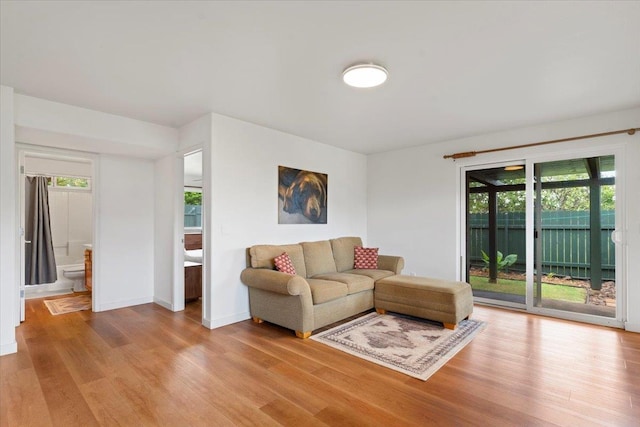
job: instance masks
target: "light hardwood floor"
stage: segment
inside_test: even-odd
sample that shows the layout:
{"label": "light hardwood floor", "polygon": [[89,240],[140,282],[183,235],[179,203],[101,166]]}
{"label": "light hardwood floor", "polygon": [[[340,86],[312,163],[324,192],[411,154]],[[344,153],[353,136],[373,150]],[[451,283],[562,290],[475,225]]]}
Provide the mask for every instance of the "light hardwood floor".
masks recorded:
{"label": "light hardwood floor", "polygon": [[459,425],[499,426],[503,425],[640,426],[640,334],[476,305],[473,317],[488,322],[488,327],[426,382],[420,381],[350,356],[311,340],[295,339],[293,332],[265,323],[242,322],[210,331],[196,322],[198,305],[191,305],[185,312],[173,313],[151,303],[102,313],[81,312],[52,317],[40,299],[27,301],[27,321],[17,329],[19,353],[0,357],[0,426],[65,426],[122,425],[129,426],[322,425],[387,425]]}

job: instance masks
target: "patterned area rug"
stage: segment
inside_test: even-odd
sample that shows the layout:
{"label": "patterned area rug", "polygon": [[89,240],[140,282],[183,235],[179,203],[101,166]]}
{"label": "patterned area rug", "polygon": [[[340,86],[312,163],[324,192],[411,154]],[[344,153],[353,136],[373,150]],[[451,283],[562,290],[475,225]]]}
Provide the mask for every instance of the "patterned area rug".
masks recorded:
{"label": "patterned area rug", "polygon": [[345,352],[425,381],[474,338],[486,326],[485,322],[470,319],[460,322],[456,330],[446,329],[439,323],[393,313],[381,315],[374,312],[311,337],[315,340]]}
{"label": "patterned area rug", "polygon": [[81,295],[72,297],[49,300],[43,301],[53,316],[56,315],[91,309],[91,295]]}

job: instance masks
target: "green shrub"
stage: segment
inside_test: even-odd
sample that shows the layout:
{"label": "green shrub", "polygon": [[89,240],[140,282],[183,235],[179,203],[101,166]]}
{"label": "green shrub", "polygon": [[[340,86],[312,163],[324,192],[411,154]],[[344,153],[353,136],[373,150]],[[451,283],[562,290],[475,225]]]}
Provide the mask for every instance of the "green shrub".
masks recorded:
{"label": "green shrub", "polygon": [[[510,254],[503,258],[503,253],[497,250],[497,264],[498,272],[514,264],[517,260],[517,254]],[[484,270],[489,269],[490,263],[490,258],[482,249],[481,251],[483,260],[485,264]]]}

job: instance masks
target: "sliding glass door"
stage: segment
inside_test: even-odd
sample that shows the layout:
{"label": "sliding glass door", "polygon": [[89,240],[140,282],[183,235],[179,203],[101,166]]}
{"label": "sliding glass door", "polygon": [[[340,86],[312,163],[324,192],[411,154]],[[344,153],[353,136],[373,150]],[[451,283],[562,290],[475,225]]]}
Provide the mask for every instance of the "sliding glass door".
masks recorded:
{"label": "sliding glass door", "polygon": [[470,170],[466,172],[467,240],[466,249],[466,281],[471,284],[475,298],[499,302],[505,305],[524,306],[526,302],[525,275],[526,268],[525,261],[525,165],[517,164],[485,169]]}
{"label": "sliding glass door", "polygon": [[616,318],[616,248],[611,236],[615,229],[615,156],[598,156],[539,163],[534,164],[534,197],[535,249],[534,306],[543,308],[612,318]]}
{"label": "sliding glass door", "polygon": [[613,239],[619,219],[616,214],[616,169],[615,154],[597,154],[581,157],[558,157],[543,161],[525,160],[511,164],[501,164],[488,167],[467,167],[462,170],[464,185],[463,222],[464,226],[463,279],[472,285],[475,301],[524,309],[537,313],[607,325],[620,325],[619,269],[621,248]]}

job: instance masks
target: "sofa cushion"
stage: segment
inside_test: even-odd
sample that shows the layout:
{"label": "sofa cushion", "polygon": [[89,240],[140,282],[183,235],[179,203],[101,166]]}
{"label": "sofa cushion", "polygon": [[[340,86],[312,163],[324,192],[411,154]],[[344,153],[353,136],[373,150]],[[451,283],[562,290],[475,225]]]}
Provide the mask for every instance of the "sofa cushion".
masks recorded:
{"label": "sofa cushion", "polygon": [[377,269],[378,259],[378,248],[371,248],[355,247],[354,250],[355,253],[354,258],[354,269]]}
{"label": "sofa cushion", "polygon": [[296,271],[293,265],[289,256],[285,251],[281,255],[274,258],[274,263],[278,271],[288,274],[292,275],[296,275]]}
{"label": "sofa cushion", "polygon": [[395,272],[387,270],[373,269],[354,269],[352,270],[348,270],[343,273],[346,273],[358,275],[363,275],[369,277],[375,281],[377,281],[382,279],[396,274]]}
{"label": "sofa cushion", "polygon": [[256,245],[251,247],[249,251],[251,260],[251,267],[256,268],[266,268],[275,269],[274,259],[285,251],[289,256],[297,274],[306,278],[307,274],[305,264],[305,260],[301,246],[297,244],[292,245]]}
{"label": "sofa cushion", "polygon": [[354,248],[357,246],[362,246],[362,240],[358,237],[341,237],[343,238],[331,239],[330,241],[336,266],[338,272],[342,272],[346,270],[354,269]]}
{"label": "sofa cushion", "polygon": [[329,280],[313,279],[307,279],[307,281],[311,290],[313,304],[319,304],[337,299],[342,298],[348,295],[348,288],[346,284]]}
{"label": "sofa cushion", "polygon": [[320,274],[337,272],[330,243],[327,239],[323,241],[311,242],[305,242],[301,243],[303,251],[307,277],[313,277]]}
{"label": "sofa cushion", "polygon": [[348,294],[352,294],[367,290],[370,290],[374,289],[374,280],[371,278],[364,275],[341,273],[328,273],[314,276],[314,279],[330,280],[346,284],[348,289]]}

